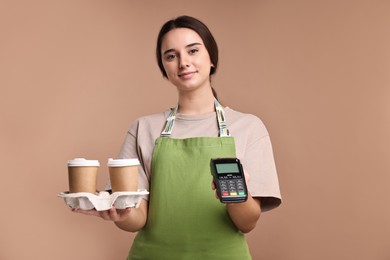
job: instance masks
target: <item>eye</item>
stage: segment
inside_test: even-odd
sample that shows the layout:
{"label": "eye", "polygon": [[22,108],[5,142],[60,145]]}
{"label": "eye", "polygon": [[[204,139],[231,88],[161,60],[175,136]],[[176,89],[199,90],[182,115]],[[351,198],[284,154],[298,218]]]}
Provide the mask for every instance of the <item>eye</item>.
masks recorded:
{"label": "eye", "polygon": [[193,50],[192,48],[189,52],[189,54],[193,55],[194,54],[198,52],[199,50],[195,48]]}
{"label": "eye", "polygon": [[169,54],[165,56],[165,60],[170,61],[174,59],[175,57],[176,59],[176,55],[174,54]]}

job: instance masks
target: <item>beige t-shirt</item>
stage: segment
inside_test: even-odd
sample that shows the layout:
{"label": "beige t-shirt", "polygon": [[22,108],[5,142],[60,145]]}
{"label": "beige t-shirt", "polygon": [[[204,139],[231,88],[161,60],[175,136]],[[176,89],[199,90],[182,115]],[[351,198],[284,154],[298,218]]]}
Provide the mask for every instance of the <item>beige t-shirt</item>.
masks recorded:
{"label": "beige t-shirt", "polygon": [[[250,176],[248,183],[248,190],[253,197],[260,197],[262,211],[267,211],[280,205],[281,201],[278,179],[275,166],[271,142],[266,128],[260,119],[254,115],[238,112],[228,107],[224,108],[227,125],[231,134],[234,138],[236,147],[236,155],[240,160],[246,173]],[[126,136],[118,158],[139,158],[141,165],[139,175],[139,189],[144,189],[149,190],[151,175],[151,165],[152,157],[155,141],[160,135],[170,110],[167,110],[162,113],[141,117],[134,122],[130,128]],[[178,113],[173,128],[171,138],[210,137],[217,137],[219,133],[218,125],[215,111],[207,114],[192,116]]]}

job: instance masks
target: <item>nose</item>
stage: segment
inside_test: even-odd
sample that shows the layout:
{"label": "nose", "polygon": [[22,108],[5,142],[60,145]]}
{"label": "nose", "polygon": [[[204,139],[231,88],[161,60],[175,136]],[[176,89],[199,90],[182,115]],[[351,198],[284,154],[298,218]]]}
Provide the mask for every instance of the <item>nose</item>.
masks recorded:
{"label": "nose", "polygon": [[181,56],[180,54],[179,64],[179,68],[182,69],[186,68],[190,66],[190,57],[188,55],[184,54],[182,54]]}

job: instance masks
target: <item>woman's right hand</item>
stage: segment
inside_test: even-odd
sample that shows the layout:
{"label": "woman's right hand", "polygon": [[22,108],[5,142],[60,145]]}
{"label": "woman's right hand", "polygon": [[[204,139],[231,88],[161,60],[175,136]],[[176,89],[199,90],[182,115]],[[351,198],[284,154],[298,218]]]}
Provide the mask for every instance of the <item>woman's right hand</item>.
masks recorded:
{"label": "woman's right hand", "polygon": [[146,199],[142,199],[140,204],[138,208],[134,208],[118,209],[114,207],[108,210],[103,211],[91,210],[74,209],[71,211],[78,213],[86,215],[94,216],[102,218],[103,220],[110,221],[114,222],[116,226],[123,230],[130,232],[136,232],[142,229],[146,224],[148,213],[148,202]]}
{"label": "woman's right hand", "polygon": [[126,220],[129,216],[131,212],[131,208],[121,209],[117,209],[114,207],[110,208],[112,209],[102,211],[98,211],[94,209],[90,210],[74,209],[72,209],[73,212],[82,214],[87,215],[99,217],[107,221],[111,221],[118,222]]}

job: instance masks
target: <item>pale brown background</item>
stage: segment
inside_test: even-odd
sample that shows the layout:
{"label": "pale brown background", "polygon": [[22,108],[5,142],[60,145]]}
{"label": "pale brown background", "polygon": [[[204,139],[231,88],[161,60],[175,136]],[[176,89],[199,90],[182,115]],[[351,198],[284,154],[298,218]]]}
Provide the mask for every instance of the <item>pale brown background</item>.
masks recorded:
{"label": "pale brown background", "polygon": [[255,114],[262,118],[271,133],[284,202],[279,209],[263,215],[257,228],[247,236],[254,259],[275,260],[327,260],[331,259],[390,260],[390,211],[389,206],[390,160],[390,101],[390,2],[385,0],[359,1],[153,1],[0,1],[0,109],[1,123],[0,147],[1,169],[0,259],[9,260],[32,259],[94,259],[98,260],[124,259],[134,235],[116,229],[112,224],[96,218],[73,214],[56,194],[67,189],[66,160],[81,156],[102,161],[98,186],[102,189],[107,176],[106,159],[116,156],[127,129],[136,117],[161,111],[175,104],[177,92],[161,76],[155,63],[154,50],[156,35],[163,22],[180,14],[192,15],[206,22],[214,34],[220,46],[220,67],[214,83],[222,101],[234,109]]}

